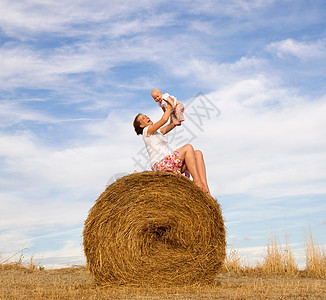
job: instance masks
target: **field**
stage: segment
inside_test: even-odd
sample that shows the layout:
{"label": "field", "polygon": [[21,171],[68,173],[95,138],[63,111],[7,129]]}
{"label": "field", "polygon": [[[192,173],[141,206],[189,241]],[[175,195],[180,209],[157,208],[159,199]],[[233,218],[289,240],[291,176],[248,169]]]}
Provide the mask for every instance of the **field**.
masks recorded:
{"label": "field", "polygon": [[306,243],[306,270],[298,270],[288,245],[283,249],[273,238],[267,246],[267,253],[263,262],[251,267],[242,264],[234,251],[230,252],[221,271],[214,282],[208,285],[171,286],[167,287],[139,286],[101,286],[95,284],[85,267],[81,266],[62,269],[46,270],[39,266],[35,266],[32,261],[28,265],[19,262],[9,262],[5,259],[0,260],[0,299],[326,299],[326,258],[325,251],[314,243],[311,237]]}
{"label": "field", "polygon": [[93,282],[85,267],[81,267],[52,270],[31,270],[21,267],[4,267],[0,272],[0,298],[3,299],[326,299],[326,280],[320,278],[308,277],[304,274],[299,274],[295,276],[270,274],[272,275],[265,275],[257,273],[239,274],[226,270],[219,274],[215,283],[211,285],[203,286],[189,286],[162,288],[148,287],[116,286],[96,286]]}

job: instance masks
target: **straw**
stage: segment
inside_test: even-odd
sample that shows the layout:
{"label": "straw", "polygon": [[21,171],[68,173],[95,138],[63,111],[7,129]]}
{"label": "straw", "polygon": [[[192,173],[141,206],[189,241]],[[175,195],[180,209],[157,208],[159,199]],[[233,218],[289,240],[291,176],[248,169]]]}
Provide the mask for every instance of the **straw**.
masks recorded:
{"label": "straw", "polygon": [[204,283],[211,282],[215,278],[225,258],[225,227],[219,204],[216,200],[201,190],[190,180],[182,176],[167,172],[142,172],[128,175],[119,179],[106,188],[91,209],[84,228],[84,249],[87,261],[87,267],[97,283],[102,284],[112,283],[117,284],[134,284],[138,285],[151,284],[159,285]]}

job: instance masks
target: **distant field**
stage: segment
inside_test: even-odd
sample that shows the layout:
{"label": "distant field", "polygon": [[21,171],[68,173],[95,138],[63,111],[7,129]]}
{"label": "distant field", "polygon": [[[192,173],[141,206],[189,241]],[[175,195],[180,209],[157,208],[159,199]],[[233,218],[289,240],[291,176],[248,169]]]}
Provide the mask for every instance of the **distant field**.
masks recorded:
{"label": "distant field", "polygon": [[105,286],[96,285],[86,268],[82,266],[51,270],[45,270],[40,266],[35,266],[32,261],[28,265],[22,263],[20,258],[18,262],[10,262],[6,259],[0,259],[0,299],[105,299],[326,299],[326,259],[325,250],[314,243],[311,235],[306,241],[306,270],[298,270],[288,243],[284,250],[273,238],[267,246],[267,253],[262,263],[258,263],[254,266],[243,265],[237,256],[236,251],[231,251],[227,257],[221,271],[216,277],[215,281],[208,285],[195,285],[160,287],[154,286],[146,287],[109,285]]}
{"label": "distant field", "polygon": [[307,277],[304,272],[298,274],[294,276],[290,275],[265,275],[258,273],[247,274],[243,273],[242,275],[232,271],[224,271],[219,274],[214,284],[203,286],[189,286],[162,288],[148,287],[116,286],[96,286],[87,271],[85,267],[81,267],[51,270],[33,270],[26,268],[12,265],[0,267],[0,299],[325,299],[326,291],[326,279]]}

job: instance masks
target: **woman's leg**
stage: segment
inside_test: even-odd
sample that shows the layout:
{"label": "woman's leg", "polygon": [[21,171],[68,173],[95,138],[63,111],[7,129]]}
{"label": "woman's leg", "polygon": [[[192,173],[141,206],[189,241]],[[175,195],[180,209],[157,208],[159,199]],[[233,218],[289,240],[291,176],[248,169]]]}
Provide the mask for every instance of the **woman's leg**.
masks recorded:
{"label": "woman's leg", "polygon": [[207,182],[206,171],[206,169],[202,152],[199,150],[195,150],[195,156],[196,160],[197,168],[199,175],[199,176],[205,187],[206,191],[210,194]]}
{"label": "woman's leg", "polygon": [[184,162],[181,169],[181,173],[184,173],[187,169],[186,163]]}
{"label": "woman's leg", "polygon": [[188,170],[185,162],[184,162],[181,169],[181,174],[189,179],[190,179],[191,174],[190,174],[189,170]]}
{"label": "woman's leg", "polygon": [[[209,193],[209,191],[207,185],[207,180],[206,183],[202,181],[201,177],[202,175],[203,177],[203,166],[201,165],[204,161],[198,163],[200,166],[200,172],[199,172],[196,160],[196,156],[200,156],[198,154],[196,155],[192,145],[188,144],[187,144],[177,150],[180,154],[183,162],[185,162],[187,166],[187,168],[191,174],[193,178],[194,183],[208,193]],[[201,172],[201,176],[200,175]]]}

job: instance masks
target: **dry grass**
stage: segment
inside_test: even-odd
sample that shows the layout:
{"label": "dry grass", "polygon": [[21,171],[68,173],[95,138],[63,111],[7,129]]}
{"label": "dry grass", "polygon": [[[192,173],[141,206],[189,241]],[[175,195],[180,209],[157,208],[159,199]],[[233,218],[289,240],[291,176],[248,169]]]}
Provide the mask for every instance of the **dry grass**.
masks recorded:
{"label": "dry grass", "polygon": [[23,268],[9,268],[0,270],[0,299],[6,300],[11,299],[33,299],[37,300],[42,299],[116,299],[323,299],[326,292],[326,287],[325,280],[318,278],[279,275],[267,276],[260,274],[238,275],[231,272],[221,272],[214,283],[209,285],[189,285],[169,287],[160,287],[150,286],[144,287],[111,285],[105,286],[96,285],[85,267],[54,270],[31,270]]}
{"label": "dry grass", "polygon": [[250,274],[266,276],[276,275],[289,276],[300,276],[326,279],[326,254],[324,249],[315,243],[311,231],[309,237],[306,237],[305,247],[306,261],[306,268],[303,270],[299,270],[292,252],[290,248],[290,244],[285,236],[285,246],[282,247],[276,236],[272,236],[268,241],[267,248],[267,253],[262,262],[256,262],[256,265],[251,266],[242,262],[238,255],[236,250],[230,250],[225,260],[224,267],[225,271],[234,273],[238,275],[246,275]]}
{"label": "dry grass", "polygon": [[[0,270],[11,270],[15,269],[19,270],[23,269],[32,271],[38,269],[40,270],[45,269],[41,266],[37,265],[34,264],[33,260],[33,256],[31,257],[29,262],[27,263],[23,263],[23,252],[28,249],[26,248],[25,248],[21,250],[12,255],[5,259],[0,256]],[[13,258],[17,256],[18,254],[19,256],[18,260],[13,260]]]}
{"label": "dry grass", "polygon": [[267,254],[264,260],[261,268],[263,273],[272,274],[284,274],[284,273],[292,275],[296,275],[299,271],[289,244],[287,238],[285,238],[285,246],[284,250],[278,241],[276,236],[272,236],[267,245]]}
{"label": "dry grass", "polygon": [[326,278],[326,256],[325,249],[322,248],[315,243],[312,234],[311,229],[308,237],[306,236],[305,246],[306,262],[306,271],[309,276],[311,276],[319,278]]}
{"label": "dry grass", "polygon": [[42,270],[34,265],[32,261],[23,264],[20,257],[17,262],[10,263],[7,259],[0,259],[0,299],[38,299],[127,299],[325,299],[326,291],[326,282],[325,253],[324,249],[315,243],[310,232],[310,236],[306,241],[305,249],[307,262],[305,270],[298,270],[295,263],[288,242],[282,247],[275,236],[271,238],[267,246],[267,252],[263,262],[251,267],[242,263],[236,251],[232,250],[228,254],[222,271],[211,284],[187,284],[180,286],[160,287],[155,285],[142,287],[129,285],[97,285],[85,267],[80,267],[51,270]]}

